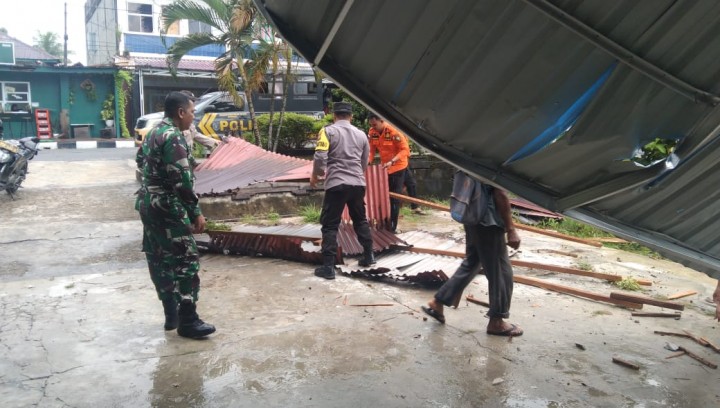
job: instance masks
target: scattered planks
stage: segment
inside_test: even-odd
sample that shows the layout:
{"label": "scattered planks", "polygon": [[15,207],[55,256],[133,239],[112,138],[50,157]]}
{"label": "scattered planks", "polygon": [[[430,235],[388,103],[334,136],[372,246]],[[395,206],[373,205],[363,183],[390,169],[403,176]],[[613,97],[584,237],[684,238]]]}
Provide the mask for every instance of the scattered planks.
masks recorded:
{"label": "scattered planks", "polygon": [[490,307],[489,303],[475,298],[474,297],[472,294],[470,294],[466,296],[466,300],[471,303],[477,304],[488,308]]}
{"label": "scattered planks", "polygon": [[[578,269],[525,261],[515,260],[511,260],[511,264],[514,266],[545,270],[562,273],[589,277],[606,280],[613,282],[620,281],[625,277],[618,275],[608,274],[596,272],[586,271]],[[395,249],[418,253],[424,253],[436,255],[450,256],[463,258],[465,254],[461,252],[435,249],[396,245],[392,245],[390,249]],[[652,281],[641,279],[636,279],[639,285],[652,286]]]}
{"label": "scattered planks", "polygon": [[697,291],[692,290],[689,290],[681,292],[668,296],[667,300],[674,300],[685,297],[697,294]]}
{"label": "scattered planks", "polygon": [[694,359],[707,366],[714,369],[717,369],[717,365],[711,362],[688,350],[681,346],[678,346],[678,350],[685,353],[686,354]]}
{"label": "scattered planks", "polygon": [[589,299],[613,304],[632,309],[642,309],[643,305],[637,302],[621,300],[587,291],[566,286],[548,282],[540,279],[519,275],[516,275],[512,278],[515,282],[538,287],[554,291],[573,295]]}
{"label": "scattered planks", "polygon": [[637,317],[656,317],[671,318],[680,319],[681,317],[681,313],[673,313],[651,312],[632,312],[631,315]]}
{"label": "scattered planks", "polygon": [[684,305],[682,305],[670,302],[647,297],[643,296],[626,294],[626,293],[615,292],[611,292],[610,297],[614,299],[637,303],[652,305],[656,306],[680,311],[684,310]]}
{"label": "scattered planks", "polygon": [[687,331],[683,329],[684,333],[672,332],[658,331],[654,331],[655,334],[666,336],[672,336],[686,338],[690,339],[701,345],[701,346],[708,347],[714,350],[715,352],[720,353],[720,347],[712,343],[704,337],[698,337]]}
{"label": "scattered planks", "polygon": [[617,357],[613,357],[612,360],[615,363],[635,370],[639,370],[640,368],[637,364],[621,359]]}
{"label": "scattered planks", "polygon": [[[575,237],[557,232],[529,226],[522,224],[516,223],[515,226],[518,229],[525,230],[548,236],[550,236],[597,247],[602,247],[602,243],[594,241]],[[449,212],[450,210],[448,206],[410,197],[399,193],[389,192],[390,197],[406,202],[417,204],[443,211]]]}
{"label": "scattered planks", "polygon": [[[596,278],[614,282],[623,280],[623,276],[582,270],[578,269],[537,263],[517,260],[512,260],[511,262],[513,266],[524,267],[529,268],[546,270],[563,273],[576,275]],[[639,284],[645,286],[651,286],[652,282],[648,280],[640,279],[635,279]]]}

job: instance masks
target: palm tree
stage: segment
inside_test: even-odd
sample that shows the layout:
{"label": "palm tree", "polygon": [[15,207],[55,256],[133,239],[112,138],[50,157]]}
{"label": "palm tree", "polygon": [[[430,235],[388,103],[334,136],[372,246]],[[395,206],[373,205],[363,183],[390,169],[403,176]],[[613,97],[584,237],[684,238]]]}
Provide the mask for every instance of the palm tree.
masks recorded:
{"label": "palm tree", "polygon": [[[252,25],[257,11],[251,0],[177,0],[170,5],[163,8],[162,17],[165,31],[173,24],[182,20],[192,20],[206,24],[213,28],[213,32],[208,33],[204,32],[191,34],[179,39],[168,49],[169,59],[172,70],[186,54],[196,48],[207,45],[222,45],[226,51],[215,59],[215,69],[218,80],[218,87],[231,95],[237,104],[241,105],[241,99],[237,89],[238,82],[242,84],[252,123],[256,123],[254,106],[252,100],[252,84],[248,75],[247,64],[244,58],[251,43]],[[258,127],[253,125],[253,134],[258,145],[261,143]]]}

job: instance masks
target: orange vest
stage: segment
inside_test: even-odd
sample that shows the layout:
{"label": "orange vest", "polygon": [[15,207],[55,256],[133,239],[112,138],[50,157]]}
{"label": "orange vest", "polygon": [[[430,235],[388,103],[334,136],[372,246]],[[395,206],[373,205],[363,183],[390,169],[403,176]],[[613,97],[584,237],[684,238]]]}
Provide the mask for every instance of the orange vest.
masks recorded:
{"label": "orange vest", "polygon": [[371,127],[368,133],[370,148],[369,162],[374,160],[376,149],[380,155],[381,163],[387,163],[400,153],[398,159],[393,165],[388,168],[388,175],[408,167],[410,152],[409,145],[406,136],[385,122],[385,128],[381,133]]}

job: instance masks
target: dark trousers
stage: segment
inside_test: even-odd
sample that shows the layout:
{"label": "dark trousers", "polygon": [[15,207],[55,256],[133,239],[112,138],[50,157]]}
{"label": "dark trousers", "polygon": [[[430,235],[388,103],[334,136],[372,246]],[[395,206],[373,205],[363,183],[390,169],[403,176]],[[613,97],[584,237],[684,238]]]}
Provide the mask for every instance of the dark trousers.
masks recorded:
{"label": "dark trousers", "polygon": [[328,266],[334,266],[337,252],[337,233],[343,211],[346,204],[353,223],[353,227],[359,241],[365,251],[372,251],[373,242],[367,220],[364,200],[365,190],[364,186],[339,185],[326,190],[320,218],[322,235],[322,245],[323,265]]}
{"label": "dark trousers", "polygon": [[490,309],[487,315],[491,318],[508,318],[513,288],[513,273],[505,241],[505,231],[499,227],[469,226],[464,226],[466,235],[466,257],[455,273],[438,291],[435,295],[435,299],[447,306],[457,306],[464,290],[478,273],[481,266],[488,281]]}
{"label": "dark trousers", "polygon": [[[404,184],[407,190],[408,196],[415,198],[417,198],[417,184],[413,172],[413,170],[409,167],[405,169],[405,173]],[[415,209],[419,208],[419,204],[411,203],[410,208]]]}
{"label": "dark trousers", "polygon": [[[406,170],[404,169],[388,175],[389,192],[392,192],[402,194],[403,187],[405,179],[405,174]],[[392,198],[390,199],[391,209],[391,229],[394,233],[396,229],[398,221],[401,202],[398,199]]]}

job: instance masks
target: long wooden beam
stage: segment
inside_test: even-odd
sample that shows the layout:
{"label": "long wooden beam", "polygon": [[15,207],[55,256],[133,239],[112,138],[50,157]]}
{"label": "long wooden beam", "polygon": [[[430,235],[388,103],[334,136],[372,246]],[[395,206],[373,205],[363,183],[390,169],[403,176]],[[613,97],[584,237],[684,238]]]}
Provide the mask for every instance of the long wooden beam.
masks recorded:
{"label": "long wooden beam", "polygon": [[[602,247],[602,243],[586,239],[579,238],[557,232],[529,226],[515,222],[515,227],[518,229],[525,230],[548,236],[550,236],[597,247]],[[398,193],[390,192],[389,194],[391,198],[395,198],[402,201],[416,204],[443,211],[449,212],[450,208],[447,206],[411,197]]]}
{"label": "long wooden beam", "polygon": [[606,296],[583,290],[570,287],[549,282],[540,279],[519,275],[514,275],[513,280],[515,282],[538,287],[545,289],[598,301],[609,303],[632,309],[642,309],[643,305],[640,303],[616,299]]}
{"label": "long wooden beam", "polygon": [[[608,274],[558,266],[532,262],[516,260],[511,260],[511,265],[521,267],[545,270],[569,274],[589,277],[606,280],[613,282],[620,281],[625,277],[618,275]],[[464,258],[465,254],[461,252],[435,249],[414,247],[408,246],[392,245],[390,249],[397,249],[411,252]],[[640,279],[636,279],[639,285],[651,286],[652,282],[648,280]]]}
{"label": "long wooden beam", "polygon": [[684,305],[674,303],[670,302],[647,297],[645,296],[633,295],[624,293],[616,292],[611,292],[610,297],[617,300],[653,305],[656,306],[676,310],[684,311]]}

